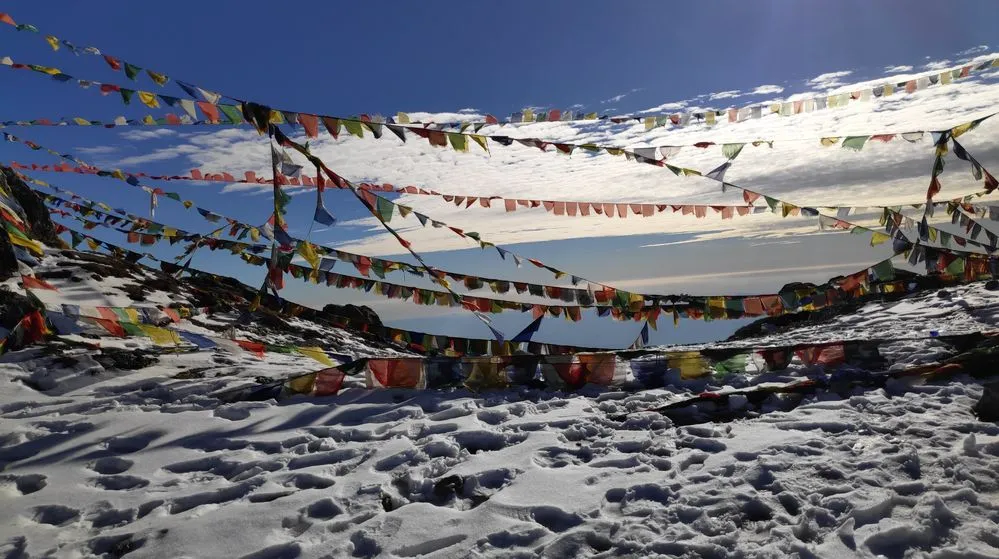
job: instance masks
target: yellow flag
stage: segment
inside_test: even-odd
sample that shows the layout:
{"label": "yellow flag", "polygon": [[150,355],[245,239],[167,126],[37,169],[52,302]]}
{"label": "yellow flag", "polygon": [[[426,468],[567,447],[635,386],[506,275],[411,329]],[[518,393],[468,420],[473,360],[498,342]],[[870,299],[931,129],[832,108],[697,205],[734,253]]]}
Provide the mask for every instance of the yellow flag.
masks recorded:
{"label": "yellow flag", "polygon": [[138,327],[157,345],[178,345],[180,341],[178,336],[174,331],[150,325],[142,324]]}
{"label": "yellow flag", "polygon": [[251,238],[254,242],[258,241],[260,237],[260,233],[258,229],[254,227],[249,228],[249,233]]}
{"label": "yellow flag", "polygon": [[271,110],[269,116],[269,122],[272,124],[284,124],[285,120],[284,116],[282,112],[277,110]]}
{"label": "yellow flag", "polygon": [[470,138],[478,144],[485,151],[489,151],[486,141],[486,137],[481,135],[471,134]]}
{"label": "yellow flag", "polygon": [[886,96],[891,96],[893,93],[893,85],[889,84],[884,84],[884,89],[883,96],[888,97]]}
{"label": "yellow flag", "polygon": [[953,138],[957,138],[973,128],[973,122],[969,122],[967,123],[961,124],[951,129],[951,135]]}
{"label": "yellow flag", "polygon": [[303,355],[329,367],[335,366],[335,363],[330,359],[322,348],[318,347],[296,347],[296,350]]}
{"label": "yellow flag", "polygon": [[158,85],[162,86],[166,84],[169,79],[168,77],[162,74],[148,70],[147,69],[147,73]]}
{"label": "yellow flag", "polygon": [[138,91],[137,93],[141,102],[147,106],[154,109],[160,106],[155,94],[148,92],[142,91]]}
{"label": "yellow flag", "polygon": [[22,238],[15,235],[8,235],[11,243],[27,249],[38,256],[43,256],[43,251],[41,243],[27,238]]}
{"label": "yellow flag", "polygon": [[317,374],[314,373],[291,379],[287,384],[288,389],[297,394],[306,394],[312,392]]}
{"label": "yellow flag", "polygon": [[140,323],[138,312],[135,308],[124,308],[123,310],[128,317],[131,323]]}
{"label": "yellow flag", "polygon": [[155,118],[150,115],[146,115],[142,120],[143,123],[147,125],[154,125],[157,123],[156,122]]}
{"label": "yellow flag", "polygon": [[[86,241],[88,246],[91,250],[96,251],[99,247],[100,246],[99,242],[98,242],[91,238],[87,238]],[[13,241],[13,237],[11,237],[12,239]]]}
{"label": "yellow flag", "polygon": [[319,264],[319,258],[312,244],[307,241],[301,241],[298,246],[297,252],[309,263],[312,268],[318,268]]}
{"label": "yellow flag", "polygon": [[694,379],[709,373],[710,372],[705,365],[702,357],[698,351],[689,351],[687,352],[669,352],[667,355],[667,361],[669,369],[678,369],[682,379]]}
{"label": "yellow flag", "polygon": [[403,112],[398,112],[396,116],[396,121],[400,124],[410,124],[411,120],[408,114]]}
{"label": "yellow flag", "polygon": [[826,147],[830,146],[835,145],[839,142],[839,137],[825,137],[820,140],[822,146],[826,146]]}
{"label": "yellow flag", "polygon": [[655,117],[645,117],[644,122],[645,130],[651,130],[656,127],[655,126],[656,121]]}
{"label": "yellow flag", "polygon": [[186,207],[184,208],[188,209],[193,206],[193,201],[187,200],[186,200],[181,203]]}
{"label": "yellow flag", "polygon": [[177,236],[178,231],[176,229],[168,227],[164,227],[162,234],[165,237],[170,238],[176,236]]}
{"label": "yellow flag", "polygon": [[522,113],[523,115],[523,122],[533,122],[534,120],[534,114],[532,109],[525,108]]}
{"label": "yellow flag", "polygon": [[870,246],[876,246],[881,244],[885,242],[891,238],[890,236],[884,233],[879,232],[875,231],[872,235]]}
{"label": "yellow flag", "polygon": [[54,51],[59,50],[59,42],[57,37],[50,35],[44,37],[48,43]]}
{"label": "yellow flag", "polygon": [[715,124],[716,120],[715,117],[715,113],[712,109],[712,111],[708,111],[705,115],[705,121],[707,125],[711,125]]}
{"label": "yellow flag", "polygon": [[91,125],[90,121],[87,120],[80,117],[74,117],[72,120],[77,124],[83,126],[87,126]]}

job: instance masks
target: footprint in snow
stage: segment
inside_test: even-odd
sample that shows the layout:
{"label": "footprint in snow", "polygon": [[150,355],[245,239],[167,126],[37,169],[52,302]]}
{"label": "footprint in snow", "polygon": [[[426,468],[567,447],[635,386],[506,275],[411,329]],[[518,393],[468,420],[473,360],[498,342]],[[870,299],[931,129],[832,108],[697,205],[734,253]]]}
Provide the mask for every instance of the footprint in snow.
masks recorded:
{"label": "footprint in snow", "polygon": [[42,490],[47,484],[47,476],[40,474],[27,474],[25,475],[14,475],[0,476],[0,487],[7,485],[13,485],[17,492],[24,496]]}
{"label": "footprint in snow", "polygon": [[47,524],[55,526],[63,526],[79,519],[81,512],[77,509],[61,505],[54,504],[52,505],[44,505],[33,508],[32,520],[41,524]]}
{"label": "footprint in snow", "polygon": [[149,485],[149,480],[140,477],[129,475],[106,475],[90,479],[90,484],[106,490],[121,491],[137,489]]}
{"label": "footprint in snow", "polygon": [[125,458],[115,457],[106,457],[95,460],[87,465],[88,468],[100,474],[110,475],[115,474],[120,474],[131,468],[134,462]]}
{"label": "footprint in snow", "polygon": [[165,434],[165,431],[150,430],[133,436],[117,437],[113,437],[104,442],[108,451],[115,453],[124,454],[136,452],[145,448],[152,442]]}

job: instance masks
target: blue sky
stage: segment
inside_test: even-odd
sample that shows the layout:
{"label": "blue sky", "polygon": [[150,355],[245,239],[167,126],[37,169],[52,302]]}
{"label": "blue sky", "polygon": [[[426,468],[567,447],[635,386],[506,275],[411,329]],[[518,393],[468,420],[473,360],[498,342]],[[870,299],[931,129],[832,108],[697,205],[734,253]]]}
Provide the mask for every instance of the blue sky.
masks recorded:
{"label": "blue sky", "polygon": [[[662,106],[741,106],[909,71],[915,73],[987,51],[999,5],[988,1],[951,4],[912,0],[892,2],[582,2],[323,2],[280,4],[246,1],[239,4],[179,1],[168,5],[131,2],[24,4],[11,8],[13,18],[80,45],[92,45],[131,62],[213,90],[293,110],[340,115],[408,112],[451,113],[465,109],[502,116],[526,106],[565,108],[577,106],[604,113],[635,112]],[[543,234],[524,236],[525,223],[505,227],[502,213],[452,213],[443,221],[492,233],[488,239],[594,280],[627,282],[635,289],[708,294],[772,292],[790,280],[820,281],[885,256],[846,237],[819,235],[795,221],[796,230],[713,233],[732,224],[623,227],[576,228],[576,223],[541,213],[537,220],[563,220]],[[457,183],[488,192],[514,184],[526,198],[553,191],[610,201],[632,183],[617,162],[595,183],[579,160],[553,160],[554,156],[503,160],[495,147],[491,156],[428,153],[408,145],[395,150],[386,140],[346,140],[327,148],[355,178],[430,186]],[[174,130],[156,138],[136,134],[137,130],[33,127],[8,131],[94,163],[153,173],[182,173],[199,164],[216,171],[264,170],[268,164],[249,148],[254,137],[229,137],[216,130]],[[0,69],[4,98],[1,120],[84,116],[88,118],[140,117],[148,111],[30,73]],[[126,84],[126,78],[95,57],[54,53],[38,37],[1,28],[2,53],[20,62],[55,66],[76,77]],[[916,126],[923,112],[943,123],[960,115],[949,96],[920,98],[920,106],[869,103],[849,119],[815,123],[815,131],[829,127]],[[371,254],[395,254],[348,194],[330,192],[325,202],[342,223],[311,238],[319,243],[368,249]],[[429,238],[413,243],[434,265],[458,271],[552,283],[552,278],[470,250],[456,251]],[[840,191],[842,169],[861,165],[838,154],[818,172],[808,167],[809,151],[785,154],[800,165],[780,179],[789,184],[822,177],[810,190],[783,189],[797,196],[821,194],[825,203],[857,201],[865,183]],[[266,220],[269,200],[264,193],[222,193],[222,184],[159,184],[207,207],[256,224]],[[589,317],[577,324],[548,319],[538,337],[566,343],[618,346],[630,344],[640,326]],[[466,314],[440,314],[389,301],[374,306],[392,324],[420,330],[487,337],[487,330]],[[120,183],[73,175],[39,174],[40,178],[141,214],[149,204],[144,195]],[[666,343],[708,340],[726,335],[742,322],[685,323],[677,330],[663,326],[652,342]],[[216,253],[198,256],[196,265],[258,284],[261,271]],[[374,300],[348,291],[308,288],[292,281],[289,296],[310,304]],[[197,231],[209,229],[203,221],[164,200],[157,215],[160,221]],[[304,237],[312,210],[311,192],[293,201],[289,221]],[[0,146],[2,161],[53,163],[50,157],[9,144]],[[765,165],[768,155],[754,152],[760,164],[739,178],[764,185],[781,173]],[[698,203],[738,203],[732,194],[675,189]],[[930,162],[914,147],[904,156],[911,177],[925,175]],[[989,91],[969,90],[967,113],[984,110],[995,100]],[[529,316],[504,313],[496,321],[510,336],[531,320]],[[794,134],[794,123],[775,129],[732,126],[730,134]],[[542,133],[590,133],[613,139],[616,130],[577,128]],[[920,177],[899,198],[918,200],[925,183]],[[182,96],[172,83],[161,90],[144,78],[142,89]],[[505,174],[514,162],[533,169],[526,175]],[[876,119],[867,114],[899,109],[898,117]],[[124,245],[123,236],[101,232],[96,235]],[[885,164],[897,150],[863,163]],[[424,285],[395,275],[391,280]]]}

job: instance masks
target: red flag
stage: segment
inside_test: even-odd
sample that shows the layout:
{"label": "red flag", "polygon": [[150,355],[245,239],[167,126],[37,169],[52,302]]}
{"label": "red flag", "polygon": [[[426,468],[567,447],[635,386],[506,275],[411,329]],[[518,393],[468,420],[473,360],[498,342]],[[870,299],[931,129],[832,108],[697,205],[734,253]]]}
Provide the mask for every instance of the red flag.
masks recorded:
{"label": "red flag", "polygon": [[102,56],[112,69],[119,72],[122,68],[120,61],[117,58],[107,55]]}
{"label": "red flag", "polygon": [[172,308],[166,307],[161,309],[174,323],[180,322],[180,317],[178,312]]}
{"label": "red flag", "polygon": [[234,340],[241,348],[252,353],[260,359],[264,359],[264,351],[265,347],[262,343],[245,340]]}
{"label": "red flag", "polygon": [[119,337],[125,337],[126,333],[121,325],[118,321],[105,318],[99,319],[93,318],[94,321],[114,336]]}
{"label": "red flag", "polygon": [[37,309],[22,319],[21,324],[25,332],[24,343],[28,344],[41,341],[48,332],[45,323],[45,318]]}
{"label": "red flag", "polygon": [[216,123],[219,122],[219,112],[218,107],[210,103],[203,101],[199,101],[195,103],[202,111],[205,115],[207,120],[212,123]]}
{"label": "red flag", "polygon": [[0,13],[0,22],[1,22],[14,26],[16,26],[16,24],[9,14],[5,13]]}
{"label": "red flag", "polygon": [[318,137],[318,116],[302,113],[298,113],[298,121],[304,128],[308,137],[310,138],[314,138]]}
{"label": "red flag", "polygon": [[927,201],[931,201],[935,195],[939,193],[941,189],[940,183],[937,177],[935,175],[932,179],[927,191]]}
{"label": "red flag", "polygon": [[422,359],[417,358],[399,359],[373,359],[368,361],[368,368],[373,378],[383,387],[415,388],[419,385],[423,375]]}
{"label": "red flag", "polygon": [[336,395],[342,386],[346,376],[343,372],[336,368],[329,368],[316,372],[313,395],[317,396]]}
{"label": "red flag", "polygon": [[40,289],[58,291],[55,287],[43,280],[35,277],[22,275],[22,284],[25,289]]}

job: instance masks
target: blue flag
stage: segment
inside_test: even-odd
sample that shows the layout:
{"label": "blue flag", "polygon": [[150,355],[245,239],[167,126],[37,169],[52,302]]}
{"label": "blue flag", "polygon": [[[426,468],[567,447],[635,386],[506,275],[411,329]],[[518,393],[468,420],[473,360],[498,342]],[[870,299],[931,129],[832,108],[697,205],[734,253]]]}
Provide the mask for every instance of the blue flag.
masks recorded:
{"label": "blue flag", "polygon": [[217,344],[207,337],[202,335],[190,332],[178,330],[177,333],[185,340],[195,345],[200,349],[208,349],[216,347]]}
{"label": "blue flag", "polygon": [[539,329],[541,322],[545,315],[542,315],[533,321],[522,331],[515,336],[510,342],[527,342],[531,341],[532,337]]}
{"label": "blue flag", "polygon": [[320,200],[316,207],[314,217],[314,221],[328,226],[334,225],[336,221],[335,217],[329,213]]}

